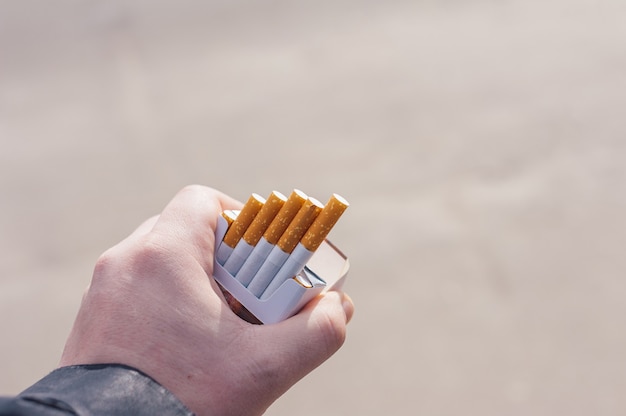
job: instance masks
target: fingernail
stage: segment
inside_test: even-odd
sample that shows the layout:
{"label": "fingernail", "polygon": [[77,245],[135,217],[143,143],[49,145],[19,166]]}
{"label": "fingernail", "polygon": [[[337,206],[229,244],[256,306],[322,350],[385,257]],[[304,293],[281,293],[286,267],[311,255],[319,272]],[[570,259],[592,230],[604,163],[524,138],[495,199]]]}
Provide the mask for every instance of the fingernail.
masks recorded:
{"label": "fingernail", "polygon": [[346,316],[346,323],[350,322],[354,313],[354,305],[352,300],[348,295],[344,294],[343,293],[342,301],[342,305],[344,312]]}

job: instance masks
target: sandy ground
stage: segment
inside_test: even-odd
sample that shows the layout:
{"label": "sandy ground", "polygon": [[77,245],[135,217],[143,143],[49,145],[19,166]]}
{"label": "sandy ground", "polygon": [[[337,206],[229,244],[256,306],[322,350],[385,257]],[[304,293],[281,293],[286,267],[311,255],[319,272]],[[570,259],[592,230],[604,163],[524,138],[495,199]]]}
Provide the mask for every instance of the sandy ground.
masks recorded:
{"label": "sandy ground", "polygon": [[604,0],[436,1],[161,1],[20,1],[0,1],[0,394],[16,393],[54,368],[96,258],[147,217],[159,211],[178,189],[191,182],[214,186],[242,200],[251,193],[300,188],[323,200],[332,192],[342,193],[353,204],[331,236],[350,257],[352,266],[348,290],[358,307],[345,348],[271,407],[267,415],[370,415],[393,414],[442,415],[616,415],[626,413],[626,218],[626,24],[626,2]]}

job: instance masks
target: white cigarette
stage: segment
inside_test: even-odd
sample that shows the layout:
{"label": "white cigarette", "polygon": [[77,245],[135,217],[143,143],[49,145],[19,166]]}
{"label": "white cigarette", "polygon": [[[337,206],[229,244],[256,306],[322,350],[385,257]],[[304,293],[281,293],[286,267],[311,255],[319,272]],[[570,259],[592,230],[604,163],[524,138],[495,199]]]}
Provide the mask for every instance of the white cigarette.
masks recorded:
{"label": "white cigarette", "polygon": [[226,270],[234,277],[244,263],[249,254],[253,251],[254,246],[251,245],[242,238],[237,244],[226,261],[223,265]]}
{"label": "white cigarette", "polygon": [[222,243],[223,244],[220,244],[216,253],[216,257],[219,264],[223,265],[226,261],[234,249],[226,244]]}
{"label": "white cigarette", "polygon": [[262,300],[269,298],[284,282],[292,278],[300,272],[311,258],[315,252],[310,251],[301,243],[299,243],[289,256],[285,262],[278,271],[262,294],[260,298]]}
{"label": "white cigarette", "polygon": [[263,237],[262,237],[247,258],[241,267],[236,273],[235,276],[244,286],[248,286],[250,282],[262,265],[274,246]]}
{"label": "white cigarette", "polygon": [[280,268],[289,256],[289,253],[284,252],[279,246],[274,246],[274,247],[248,286],[248,290],[259,298]]}

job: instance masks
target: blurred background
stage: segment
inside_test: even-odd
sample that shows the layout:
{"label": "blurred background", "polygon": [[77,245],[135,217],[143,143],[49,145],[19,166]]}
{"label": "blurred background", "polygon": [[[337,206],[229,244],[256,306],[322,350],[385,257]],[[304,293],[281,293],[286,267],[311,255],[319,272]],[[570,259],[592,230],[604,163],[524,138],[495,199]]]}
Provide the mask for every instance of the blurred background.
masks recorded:
{"label": "blurred background", "polygon": [[98,254],[123,238],[144,219],[160,211],[180,188],[193,182],[213,186],[237,198],[299,188],[323,201],[337,191],[352,204],[330,236],[349,256],[352,266],[347,288],[358,307],[344,348],[271,407],[267,415],[353,415],[408,414],[425,415],[617,415],[626,413],[626,218],[626,3],[617,0],[265,1],[0,1],[0,374],[0,394],[16,394],[55,367]]}

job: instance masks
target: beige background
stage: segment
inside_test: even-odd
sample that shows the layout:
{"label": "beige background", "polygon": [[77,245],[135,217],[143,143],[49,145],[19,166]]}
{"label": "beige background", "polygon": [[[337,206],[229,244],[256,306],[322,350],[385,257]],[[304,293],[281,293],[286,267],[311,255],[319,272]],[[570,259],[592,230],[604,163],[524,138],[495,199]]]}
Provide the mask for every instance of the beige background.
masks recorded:
{"label": "beige background", "polygon": [[188,182],[214,186],[236,197],[298,187],[321,199],[336,191],[350,200],[352,206],[331,237],[350,256],[353,265],[348,288],[358,307],[345,348],[271,407],[267,415],[370,415],[393,414],[444,415],[617,415],[626,413],[626,219],[626,119],[626,3],[620,0],[319,1],[0,1],[0,393],[15,393],[54,368],[96,257],[157,211]]}

